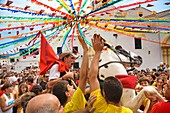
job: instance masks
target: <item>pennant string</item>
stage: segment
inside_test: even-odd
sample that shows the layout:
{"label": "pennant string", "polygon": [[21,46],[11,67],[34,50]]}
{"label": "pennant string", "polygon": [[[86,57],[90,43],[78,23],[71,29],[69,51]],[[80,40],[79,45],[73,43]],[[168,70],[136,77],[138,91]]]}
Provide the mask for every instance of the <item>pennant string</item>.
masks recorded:
{"label": "pennant string", "polygon": [[[50,36],[55,34],[59,34],[60,31],[61,31],[67,27],[67,25],[64,26],[63,25],[60,25],[59,27],[56,27],[58,30],[56,30],[55,32],[52,33],[51,34],[47,35],[48,38]],[[15,54],[12,54],[7,56],[13,56],[13,55],[19,54],[19,52]],[[39,40],[37,43],[35,43],[35,45],[40,43],[40,42]],[[58,33],[56,33],[57,31]],[[25,48],[27,50],[27,48]],[[44,32],[46,32],[44,31]],[[63,27],[62,26],[63,26]],[[12,42],[12,41],[11,42]],[[39,42],[39,43],[38,43]]]}
{"label": "pennant string", "polygon": [[[39,14],[31,12],[25,11],[17,10],[6,8],[1,8],[0,6],[0,10],[4,10],[9,11],[14,13],[18,13],[29,14],[33,16],[36,16],[34,15],[39,16],[43,16],[54,17],[52,15],[44,14]],[[58,18],[59,18],[59,16],[55,16]]]}
{"label": "pennant string", "polygon": [[74,35],[76,27],[74,25],[73,31],[71,37],[71,47],[73,48],[74,39]]}
{"label": "pennant string", "polygon": [[[26,41],[35,36],[37,32],[38,31],[40,30],[38,30],[34,32],[35,33],[29,36],[22,37],[19,39],[12,41],[4,43],[1,43],[0,46],[1,47],[5,46],[3,45],[8,46],[12,46],[13,43],[14,45],[19,43],[22,42]],[[47,28],[45,29],[41,29],[43,33],[44,32],[51,31],[56,28]],[[30,33],[31,32],[22,34],[23,35],[32,34]],[[9,38],[8,36],[7,38]]]}
{"label": "pennant string", "polygon": [[70,27],[68,31],[67,31],[63,37],[63,42],[61,47],[62,49],[64,45],[69,34],[71,30],[71,29]]}
{"label": "pennant string", "polygon": [[59,1],[61,0],[56,0],[65,10],[66,8],[66,10],[69,14],[73,16],[73,15],[70,8],[69,7],[65,2],[64,0]]}
{"label": "pennant string", "polygon": [[[7,6],[6,4],[2,4],[2,7],[7,7],[9,12],[10,9],[13,11],[11,8],[17,9],[15,10],[19,12],[20,11],[23,13],[24,13],[28,14],[26,13],[34,15],[37,14],[37,16],[43,16],[56,17],[56,18],[59,17],[63,17],[61,16],[51,16],[53,15],[45,12],[42,13],[44,14],[40,14],[40,11],[32,10],[33,9],[28,9],[26,10],[30,12],[26,12],[24,8],[19,7],[15,6]],[[23,11],[21,11],[21,10],[22,10]]]}
{"label": "pennant string", "polygon": [[[17,54],[20,54],[20,52],[23,52],[27,50],[32,47],[32,45],[30,46],[29,47],[24,49],[21,51],[17,52],[13,54],[8,54],[8,56],[13,56]],[[52,33],[46,36],[48,37],[54,34],[56,31]],[[37,41],[35,44],[35,45],[40,43],[40,41]],[[36,35],[37,37],[37,34]],[[25,52],[25,54],[26,54],[26,53]]]}
{"label": "pennant string", "polygon": [[72,0],[69,0],[72,11],[73,9],[73,14],[76,15],[76,11],[73,4]]}
{"label": "pennant string", "polygon": [[[88,0],[85,0],[83,3],[83,4],[80,9],[80,16],[82,13],[82,11],[87,3]],[[79,4],[79,8],[80,6],[82,4]],[[82,1],[83,0],[81,0],[81,1]]]}
{"label": "pennant string", "polygon": [[86,18],[88,15],[103,9],[117,3],[123,0],[116,0],[114,1],[113,1],[110,3],[104,5],[92,11],[85,15]]}
{"label": "pennant string", "polygon": [[[134,33],[126,32],[123,30],[109,29],[107,29],[103,27],[98,27],[100,26],[97,27],[93,24],[90,23],[89,25],[93,27],[98,28],[102,30],[104,30],[110,32],[114,32],[125,35],[135,38],[139,38],[137,37],[136,37]],[[168,44],[156,41],[143,38],[141,38],[141,40],[145,40],[146,41],[160,44],[169,45],[170,45],[170,44]]]}
{"label": "pennant string", "polygon": [[[77,9],[78,14],[80,15],[80,9],[82,4],[82,0],[79,0],[79,5]],[[86,2],[87,2],[87,0],[83,1]]]}
{"label": "pennant string", "polygon": [[92,46],[91,42],[88,41],[83,33],[81,29],[81,25],[79,23],[78,25],[78,30],[81,36],[82,37],[83,37],[86,43],[90,46]]}
{"label": "pennant string", "polygon": [[138,2],[129,4],[116,7],[105,10],[98,12],[92,13],[94,14],[89,14],[89,16],[94,16],[94,15],[102,13],[111,11],[116,10],[123,8],[131,7],[132,6],[144,4],[149,2],[153,2],[157,0],[146,0],[142,2]]}
{"label": "pennant string", "polygon": [[[35,24],[23,26],[20,26],[8,28],[0,28],[0,31],[6,30],[10,30],[22,28],[29,27],[39,26],[46,25],[44,23],[42,24]],[[53,22],[48,22],[50,23],[45,23],[48,24],[56,24]]]}
{"label": "pennant string", "polygon": [[61,15],[64,15],[71,19],[72,19],[74,18],[70,15],[66,13],[51,7],[36,0],[31,0],[31,2],[36,3],[38,5],[40,5],[50,9],[52,11],[61,13]]}

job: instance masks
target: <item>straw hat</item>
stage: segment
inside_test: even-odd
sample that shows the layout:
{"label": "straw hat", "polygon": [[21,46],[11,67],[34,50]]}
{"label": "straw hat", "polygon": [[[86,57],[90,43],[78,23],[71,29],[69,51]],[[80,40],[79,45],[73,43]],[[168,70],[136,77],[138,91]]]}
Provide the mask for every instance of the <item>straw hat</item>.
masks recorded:
{"label": "straw hat", "polygon": [[64,52],[59,55],[59,59],[61,60],[65,57],[69,55],[71,55],[75,57],[76,60],[79,56],[79,55],[74,53],[70,51],[66,51]]}

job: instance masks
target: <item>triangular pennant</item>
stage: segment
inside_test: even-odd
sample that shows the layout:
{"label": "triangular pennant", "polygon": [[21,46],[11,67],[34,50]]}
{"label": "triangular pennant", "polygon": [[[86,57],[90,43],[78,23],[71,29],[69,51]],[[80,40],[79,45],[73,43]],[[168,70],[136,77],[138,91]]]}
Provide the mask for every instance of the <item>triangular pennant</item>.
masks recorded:
{"label": "triangular pennant", "polygon": [[46,10],[41,10],[40,9],[39,14],[41,14]]}
{"label": "triangular pennant", "polygon": [[35,28],[30,28],[30,32],[31,31]]}
{"label": "triangular pennant", "polygon": [[17,31],[17,35],[19,35],[19,31]]}
{"label": "triangular pennant", "polygon": [[166,5],[170,5],[170,2],[165,2],[167,3],[163,3]]}
{"label": "triangular pennant", "polygon": [[8,6],[14,2],[9,0],[8,0],[6,4]]}
{"label": "triangular pennant", "polygon": [[24,9],[25,10],[26,10],[31,7],[27,5],[26,5]]}
{"label": "triangular pennant", "polygon": [[151,7],[155,5],[149,4],[148,3],[147,7]]}

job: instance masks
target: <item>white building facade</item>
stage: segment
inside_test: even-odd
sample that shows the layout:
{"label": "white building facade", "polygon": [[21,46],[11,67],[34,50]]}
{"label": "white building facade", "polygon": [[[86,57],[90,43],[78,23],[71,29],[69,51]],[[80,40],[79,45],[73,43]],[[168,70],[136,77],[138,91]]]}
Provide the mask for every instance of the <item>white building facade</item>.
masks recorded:
{"label": "white building facade", "polygon": [[[98,33],[108,41],[115,46],[120,45],[124,48],[135,53],[139,55],[143,58],[143,63],[139,69],[143,69],[150,68],[150,69],[155,68],[161,63],[159,62],[163,62],[170,65],[170,33],[162,34],[158,31],[156,33],[136,32],[135,33],[138,38],[148,39],[146,40],[135,41],[136,39],[132,37],[122,34],[120,34],[116,32],[112,32],[106,31],[91,27],[91,29],[86,32],[85,31],[85,36],[90,42],[94,33]],[[125,18],[156,18],[163,18],[169,20],[170,18],[170,10],[161,12],[156,14],[152,14],[154,13],[140,6],[138,7],[121,12],[117,11],[111,12],[113,13],[113,17],[111,18],[116,18],[120,17]],[[28,56],[15,59],[13,63],[17,72],[19,72],[26,67],[31,66],[39,66],[39,55],[35,55],[31,56]],[[74,49],[79,53],[79,57],[76,61],[74,68],[80,68],[81,64],[83,51],[75,35],[74,40],[73,48],[71,47],[71,43],[70,42],[71,38],[69,36],[67,39],[65,45],[67,46],[63,46],[62,51],[68,50],[68,49],[72,51],[74,47]],[[50,43],[56,53],[56,54],[61,52],[60,50],[62,43],[60,42],[61,40],[62,39],[57,37],[57,40],[56,40],[51,43]],[[170,22],[168,22],[163,24],[163,25],[170,26]],[[108,14],[101,17],[104,18],[108,18]],[[90,55],[92,56],[93,54],[91,51]],[[139,13],[143,15],[139,16]],[[97,16],[95,17],[99,17],[101,16]],[[151,42],[151,40],[153,41],[155,42]],[[159,23],[154,23],[157,24]],[[153,26],[148,26],[151,27]]]}

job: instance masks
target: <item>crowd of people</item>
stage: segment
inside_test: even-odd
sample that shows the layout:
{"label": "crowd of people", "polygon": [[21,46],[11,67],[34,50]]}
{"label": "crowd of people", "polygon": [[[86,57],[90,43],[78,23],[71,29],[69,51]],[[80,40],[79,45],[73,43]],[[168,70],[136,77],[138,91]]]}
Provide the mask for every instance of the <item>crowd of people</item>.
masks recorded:
{"label": "crowd of people", "polygon": [[[58,63],[54,64],[44,75],[39,75],[37,71],[29,70],[30,71],[24,70],[20,73],[10,71],[1,73],[0,84],[0,113],[132,113],[131,109],[124,106],[120,102],[123,90],[122,84],[117,78],[113,77],[108,77],[104,80],[103,89],[100,89],[100,85],[98,81],[98,69],[99,59],[104,46],[104,42],[99,34],[94,34],[92,41],[93,49],[95,53],[89,68],[89,62],[88,47],[85,42],[84,39],[79,36],[78,37],[83,49],[82,65],[81,65],[80,69],[71,69],[74,63],[77,58],[73,53],[69,52],[64,52],[59,55],[59,60],[65,64],[64,66],[65,70],[63,71],[59,71],[62,66]],[[154,95],[146,94],[146,98],[147,97],[140,108],[143,113],[166,113],[170,112],[170,69],[164,64],[162,64],[156,68],[139,70],[136,69],[127,73],[131,76],[136,76],[138,81],[136,85],[136,95],[146,86],[152,86],[156,89],[158,93]]]}

